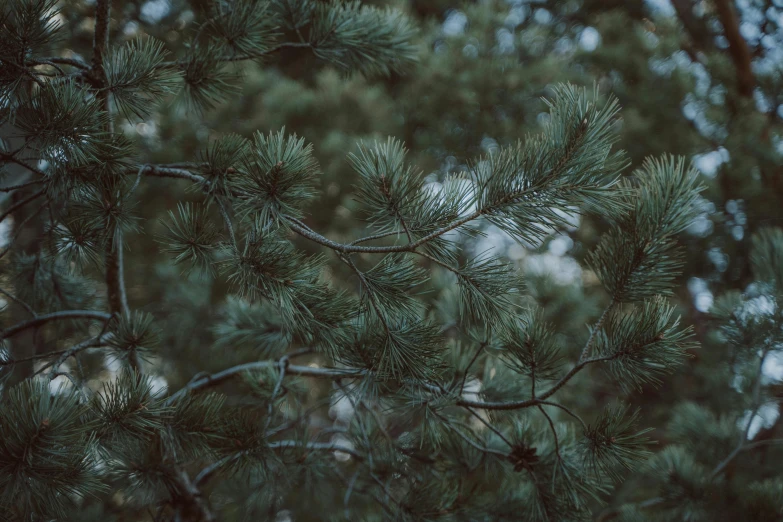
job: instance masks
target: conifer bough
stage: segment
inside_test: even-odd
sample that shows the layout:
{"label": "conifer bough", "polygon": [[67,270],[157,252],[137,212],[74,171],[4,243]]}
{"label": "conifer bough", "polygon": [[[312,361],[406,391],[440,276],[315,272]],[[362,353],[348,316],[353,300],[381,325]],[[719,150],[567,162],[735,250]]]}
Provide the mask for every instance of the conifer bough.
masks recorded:
{"label": "conifer bough", "polygon": [[[203,111],[238,92],[240,79],[232,63],[269,58],[282,49],[299,49],[332,66],[369,75],[404,70],[415,62],[414,30],[403,14],[350,2],[280,1],[218,1],[198,26],[184,55],[170,58],[163,44],[150,38],[120,44],[113,41],[111,2],[97,0],[93,57],[59,56],[57,4],[49,0],[11,0],[3,4],[0,22],[0,116],[22,146],[2,142],[0,161],[26,175],[1,189],[16,198],[1,217],[38,236],[37,250],[21,249],[15,233],[2,254],[3,294],[19,314],[3,313],[2,401],[0,405],[0,507],[14,519],[37,520],[154,516],[156,520],[243,520],[255,513],[308,513],[296,496],[306,492],[322,518],[369,520],[579,520],[587,518],[611,485],[649,455],[646,430],[637,426],[639,414],[620,404],[600,412],[577,412],[557,397],[579,374],[601,366],[620,388],[658,382],[682,361],[693,344],[664,298],[672,291],[683,260],[675,238],[698,213],[696,172],[672,156],[649,161],[631,175],[620,178],[627,161],[614,149],[617,102],[569,85],[558,87],[549,103],[550,118],[541,133],[473,161],[468,172],[443,179],[437,190],[426,183],[398,140],[363,145],[348,159],[358,178],[355,193],[367,235],[348,241],[335,241],[308,227],[306,210],[318,196],[320,169],[311,144],[283,130],[246,138],[232,134],[213,140],[198,156],[170,166],[139,162],[136,144],[118,130],[120,122],[147,116],[169,100]],[[179,375],[166,364],[155,323],[165,320],[125,291],[145,283],[126,280],[127,241],[159,216],[142,213],[137,194],[154,177],[199,188],[198,197],[177,204],[160,223],[159,246],[183,272],[197,271],[201,282],[222,281],[232,289],[220,315],[212,317],[215,355],[250,348],[257,358],[213,372]],[[580,346],[565,346],[537,311],[523,304],[521,280],[510,262],[490,253],[473,257],[463,245],[490,223],[523,244],[536,244],[581,211],[605,218],[611,228],[587,259],[608,293],[606,308]],[[122,369],[95,391],[99,371],[82,367],[81,358],[89,351],[120,362]],[[314,414],[336,399],[350,405],[350,420],[329,429],[311,421]],[[52,349],[33,351],[19,340],[32,330]],[[158,376],[184,385],[164,394],[153,391]],[[447,278],[448,291],[433,295],[433,277]]]}

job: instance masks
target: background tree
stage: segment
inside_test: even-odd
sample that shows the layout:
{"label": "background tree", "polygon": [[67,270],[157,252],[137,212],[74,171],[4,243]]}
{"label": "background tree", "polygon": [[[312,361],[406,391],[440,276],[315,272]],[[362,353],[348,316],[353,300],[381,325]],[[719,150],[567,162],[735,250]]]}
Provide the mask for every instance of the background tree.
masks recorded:
{"label": "background tree", "polygon": [[[752,231],[775,220],[778,211],[780,6],[773,3],[481,2],[397,2],[398,12],[291,0],[267,3],[132,2],[56,3],[12,1],[4,13],[2,61],[7,186],[33,184],[6,191],[10,243],[2,262],[6,296],[3,432],[17,428],[4,447],[10,516],[215,518],[372,519],[475,519],[694,518],[780,517],[775,414],[775,278],[762,266],[775,267],[776,233],[758,236],[755,263],[744,253]],[[674,379],[664,376],[693,344],[675,318],[682,312],[702,345]],[[671,237],[688,224],[684,265],[691,295],[679,273]],[[712,291],[741,290],[720,304],[715,325],[705,321]],[[643,163],[666,152],[695,156],[702,180],[671,158]],[[70,388],[52,403],[35,372]],[[555,86],[562,81],[601,86],[601,97]],[[401,250],[368,252],[358,238],[390,233],[369,244]],[[606,162],[614,135],[629,159]],[[657,452],[646,467],[624,471],[646,451]],[[606,95],[612,93],[624,106],[621,126]],[[676,290],[677,312],[654,295]],[[515,199],[493,206],[527,189],[542,200]],[[611,185],[620,172],[631,184]],[[429,237],[460,222],[457,231]],[[604,511],[596,497],[616,505]]]}

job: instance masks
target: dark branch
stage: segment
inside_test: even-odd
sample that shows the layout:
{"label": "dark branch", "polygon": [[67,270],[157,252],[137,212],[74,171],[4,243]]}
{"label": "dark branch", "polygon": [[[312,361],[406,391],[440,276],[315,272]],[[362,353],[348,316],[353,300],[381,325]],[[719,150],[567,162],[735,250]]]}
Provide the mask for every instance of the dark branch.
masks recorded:
{"label": "dark branch", "polygon": [[37,327],[52,321],[75,319],[93,319],[107,321],[112,317],[111,314],[97,311],[77,310],[69,310],[40,315],[37,316],[33,319],[17,324],[6,329],[0,333],[0,339],[7,338],[27,329]]}

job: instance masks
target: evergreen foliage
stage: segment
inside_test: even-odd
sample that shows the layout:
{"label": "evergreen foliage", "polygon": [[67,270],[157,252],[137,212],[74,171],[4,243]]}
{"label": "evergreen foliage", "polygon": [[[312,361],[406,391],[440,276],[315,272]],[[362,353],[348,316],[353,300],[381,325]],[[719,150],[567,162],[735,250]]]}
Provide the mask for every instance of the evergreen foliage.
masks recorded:
{"label": "evergreen foliage", "polygon": [[[247,92],[249,74],[310,54],[322,65],[356,77],[394,76],[414,70],[419,56],[417,25],[403,11],[351,1],[279,0],[214,0],[198,4],[185,44],[175,47],[151,36],[122,42],[117,37],[121,2],[96,0],[88,61],[61,44],[72,5],[48,0],[8,0],[0,10],[0,123],[13,139],[0,141],[1,165],[25,171],[25,182],[0,189],[16,198],[1,215],[13,232],[0,260],[0,291],[7,304],[0,321],[0,510],[8,520],[275,520],[287,514],[294,520],[592,520],[647,520],[780,520],[783,489],[780,475],[758,476],[742,455],[781,439],[752,440],[750,427],[776,391],[762,376],[763,365],[781,351],[783,231],[764,228],[754,235],[749,262],[754,282],[743,292],[728,292],[713,306],[711,331],[731,362],[712,386],[733,396],[728,407],[712,409],[684,399],[672,410],[664,448],[657,447],[648,410],[627,405],[629,394],[661,385],[693,354],[695,333],[671,303],[687,261],[680,235],[703,213],[700,176],[683,158],[660,154],[637,167],[617,146],[621,136],[620,103],[613,97],[566,83],[546,90],[547,117],[538,131],[475,155],[463,169],[432,179],[398,138],[368,139],[341,149],[353,207],[360,219],[335,234],[319,232],[315,211],[332,189],[320,146],[284,128],[219,133],[173,162],[156,161],[147,144],[125,131],[169,114],[202,122]],[[475,244],[493,230],[530,249],[571,226],[578,215],[606,230],[583,260],[605,291],[596,297],[604,309],[576,316],[589,327],[577,335],[545,306],[547,283],[523,277],[513,259]],[[630,473],[657,493],[603,510],[612,492]],[[581,402],[572,396],[609,389],[619,399],[605,407]],[[167,261],[134,253],[150,237]],[[181,138],[163,133],[159,148],[178,150]],[[138,277],[140,265],[154,266],[156,284]],[[329,427],[314,420],[327,409],[338,419]]]}

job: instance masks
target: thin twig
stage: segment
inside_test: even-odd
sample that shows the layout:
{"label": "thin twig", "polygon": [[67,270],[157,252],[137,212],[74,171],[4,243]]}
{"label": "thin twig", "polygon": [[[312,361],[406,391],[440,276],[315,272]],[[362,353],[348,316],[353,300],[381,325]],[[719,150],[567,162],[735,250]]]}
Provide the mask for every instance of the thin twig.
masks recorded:
{"label": "thin twig", "polygon": [[513,402],[489,402],[473,401],[465,399],[461,399],[457,401],[457,405],[464,405],[479,409],[494,410],[511,410],[529,408],[537,405],[549,397],[553,395],[561,388],[582,369],[586,366],[593,363],[609,361],[614,359],[619,356],[616,354],[608,356],[591,358],[583,361],[575,366],[564,376],[546,391],[537,396],[537,398]]}
{"label": "thin twig", "polygon": [[[204,376],[193,380],[166,400],[167,406],[183,395],[187,393],[195,391],[205,387],[215,385],[244,372],[273,367],[277,365],[279,361],[258,361],[235,366],[214,374]],[[309,377],[316,377],[332,379],[359,377],[366,373],[364,370],[346,369],[314,368],[309,366],[288,365],[287,375],[293,375]]]}
{"label": "thin twig", "polygon": [[357,245],[361,243],[377,239],[379,239],[391,236],[399,236],[401,232],[397,231],[388,231],[390,232],[381,233],[357,239],[348,244],[351,245]]}
{"label": "thin twig", "polygon": [[479,444],[474,441],[469,437],[463,433],[457,428],[450,423],[445,419],[436,413],[435,415],[442,419],[446,427],[450,429],[456,433],[471,446],[479,451],[483,453],[490,454],[504,459],[508,458],[508,454],[503,452],[486,447]]}
{"label": "thin twig", "polygon": [[226,208],[223,202],[219,196],[214,198],[219,208],[227,229],[229,232],[232,243],[236,251],[239,252],[239,249],[234,230],[231,220],[229,216]]}
{"label": "thin twig", "polygon": [[748,439],[748,435],[754,419],[758,412],[762,404],[760,397],[762,375],[763,365],[766,358],[769,353],[769,349],[765,349],[762,354],[759,361],[753,393],[753,401],[754,405],[740,439],[734,450],[722,461],[716,466],[711,475],[711,479],[717,477],[733,460],[743,449]]}
{"label": "thin twig", "polygon": [[386,333],[389,338],[391,335],[391,329],[385,317],[382,313],[370,286],[367,281],[364,274],[361,272],[351,259],[350,256],[342,255],[338,253],[338,257],[352,269],[360,280],[366,290],[367,296],[374,311],[384,327]]}
{"label": "thin twig", "polygon": [[0,222],[4,221],[6,217],[7,217],[20,208],[30,202],[44,195],[45,191],[41,190],[36,192],[24,199],[18,202],[13,205],[5,212],[0,216]]}
{"label": "thin twig", "polygon": [[52,357],[56,355],[60,355],[71,350],[70,349],[57,350],[35,355],[17,359],[10,359],[0,360],[0,366],[8,366],[20,363],[33,361],[47,358]]}
{"label": "thin twig", "polygon": [[44,180],[35,180],[15,185],[4,187],[0,187],[0,192],[9,192],[15,190],[26,188],[31,186],[39,184],[44,183]]}
{"label": "thin twig", "polygon": [[0,288],[0,292],[7,297],[17,304],[24,308],[34,319],[37,315],[32,308],[28,304],[23,301],[2,288]]}
{"label": "thin twig", "polygon": [[19,70],[26,76],[33,80],[41,88],[45,87],[44,82],[40,79],[33,73],[27,68],[14,62],[13,60],[7,59],[0,56],[0,62],[8,64],[18,70]]}
{"label": "thin twig", "polygon": [[71,356],[79,352],[89,348],[101,346],[103,339],[103,334],[102,334],[81,342],[73,346],[60,355],[60,356],[57,360],[46,365],[36,371],[34,375],[40,374],[49,367],[53,368],[48,374],[50,382],[58,372],[60,366]]}
{"label": "thin twig", "polygon": [[95,319],[107,321],[111,318],[111,314],[97,311],[79,310],[68,310],[39,315],[30,320],[19,323],[8,328],[0,332],[0,339],[8,338],[26,329],[40,326],[48,322],[52,321],[70,319]]}
{"label": "thin twig", "polygon": [[356,471],[350,480],[345,494],[343,498],[344,512],[346,520],[350,519],[350,512],[348,508],[351,495],[353,491],[355,484],[360,472]]}
{"label": "thin twig", "polygon": [[465,369],[463,377],[460,388],[460,397],[464,392],[464,390],[469,372],[472,366],[476,361],[487,345],[487,341],[482,341],[479,346],[474,355]]}
{"label": "thin twig", "polygon": [[623,506],[628,505],[634,505],[639,508],[644,509],[656,506],[665,502],[664,498],[656,497],[634,504],[632,503],[628,504],[624,504],[618,507],[608,509],[602,513],[596,518],[596,522],[604,522],[616,518],[622,511]]}
{"label": "thin twig", "polygon": [[392,495],[388,489],[387,485],[383,483],[380,479],[374,472],[370,472],[371,477],[381,488],[386,496],[387,499],[391,499],[394,503],[401,507],[403,507],[400,501],[399,501]]}
{"label": "thin twig", "polygon": [[560,453],[559,446],[559,439],[553,422],[550,416],[549,416],[541,405],[539,405],[538,408],[541,413],[545,416],[547,420],[554,438],[555,444],[555,449],[558,460],[562,460]]}
{"label": "thin twig", "polygon": [[25,147],[21,147],[20,149],[11,153],[5,153],[0,150],[0,160],[9,161],[21,166],[30,171],[40,176],[45,178],[46,174],[42,171],[32,166],[23,160],[16,158],[16,154],[21,151]]}
{"label": "thin twig", "polygon": [[[317,410],[330,403],[331,398],[327,396],[306,409],[306,410],[297,417],[265,433],[265,437],[269,438],[274,436],[295,426],[308,417]],[[321,430],[319,434],[323,433],[327,430]]]}
{"label": "thin twig", "polygon": [[271,423],[274,405],[274,402],[281,388],[284,377],[289,364],[289,357],[285,354],[278,362],[278,368],[279,374],[268,402],[268,414],[264,429],[265,433]]}
{"label": "thin twig", "polygon": [[350,402],[354,412],[354,417],[365,440],[367,447],[367,456],[371,473],[374,468],[374,464],[371,450],[372,446],[370,440],[368,431],[358,410],[358,408],[353,398],[350,394],[342,385],[340,379],[335,380],[335,384],[342,392],[344,397]]}
{"label": "thin twig", "polygon": [[748,451],[760,447],[771,445],[783,444],[783,439],[767,439],[758,441],[743,445],[742,451]]}
{"label": "thin twig", "polygon": [[607,317],[610,311],[614,307],[615,301],[613,297],[595,324],[589,336],[587,341],[584,346],[579,358],[579,362],[584,361],[588,355],[594,339],[598,331],[599,331]]}
{"label": "thin twig", "polygon": [[138,186],[139,186],[142,174],[146,167],[146,165],[142,165],[138,170],[137,175],[135,179],[135,181],[131,188],[130,188],[128,193],[130,194],[134,193]]}
{"label": "thin twig", "polygon": [[555,407],[560,409],[578,421],[581,425],[584,431],[588,431],[588,427],[584,420],[578,415],[568,408],[560,404],[555,402],[542,400],[538,400],[539,405],[546,405]]}
{"label": "thin twig", "polygon": [[47,201],[29,215],[16,226],[16,230],[12,238],[8,241],[7,246],[0,254],[0,259],[2,259],[5,255],[11,251],[14,243],[22,233],[24,231],[24,227],[27,223],[38,215],[50,202]]}
{"label": "thin twig", "polygon": [[476,412],[469,407],[462,406],[467,410],[485,426],[489,429],[505,442],[509,447],[513,447],[514,445],[496,428],[489,423],[484,419]]}

